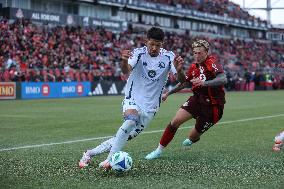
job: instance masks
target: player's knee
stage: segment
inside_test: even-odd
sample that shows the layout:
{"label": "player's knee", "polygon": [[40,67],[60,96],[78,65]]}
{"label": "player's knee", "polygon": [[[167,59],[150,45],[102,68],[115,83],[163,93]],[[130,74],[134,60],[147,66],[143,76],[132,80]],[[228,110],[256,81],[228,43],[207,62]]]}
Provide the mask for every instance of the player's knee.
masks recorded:
{"label": "player's knee", "polygon": [[126,133],[130,133],[133,128],[135,128],[135,127],[139,121],[139,117],[140,116],[131,114],[124,117],[124,122],[122,126],[119,128],[122,130]]}
{"label": "player's knee", "polygon": [[124,116],[124,121],[127,122],[125,121],[129,122],[129,124],[133,125],[137,125],[139,122],[139,115],[131,114],[129,115]]}
{"label": "player's knee", "polygon": [[136,125],[136,122],[130,119],[127,119],[127,121],[126,119],[120,128],[120,130],[122,130],[125,134],[129,134],[133,129]]}

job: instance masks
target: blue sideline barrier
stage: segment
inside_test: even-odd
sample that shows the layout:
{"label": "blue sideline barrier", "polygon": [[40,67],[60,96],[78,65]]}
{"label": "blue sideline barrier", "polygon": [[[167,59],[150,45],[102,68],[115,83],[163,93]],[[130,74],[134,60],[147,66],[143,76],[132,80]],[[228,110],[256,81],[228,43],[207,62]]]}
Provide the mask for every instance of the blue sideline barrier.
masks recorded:
{"label": "blue sideline barrier", "polygon": [[29,99],[50,98],[57,98],[76,97],[80,97],[87,96],[88,94],[91,90],[91,83],[89,82],[38,82],[22,82],[21,85],[21,98],[24,99]]}

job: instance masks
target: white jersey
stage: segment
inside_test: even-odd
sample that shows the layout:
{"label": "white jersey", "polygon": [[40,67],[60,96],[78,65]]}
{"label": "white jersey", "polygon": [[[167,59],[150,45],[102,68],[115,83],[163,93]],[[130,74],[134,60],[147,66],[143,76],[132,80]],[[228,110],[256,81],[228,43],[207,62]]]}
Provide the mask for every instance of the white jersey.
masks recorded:
{"label": "white jersey", "polygon": [[161,48],[158,57],[151,57],[148,52],[146,46],[143,47],[134,49],[131,56],[128,60],[128,64],[132,66],[132,71],[127,81],[125,93],[125,99],[130,99],[134,101],[141,109],[147,112],[156,112],[160,105],[162,92],[167,81],[169,72],[176,74],[177,72],[173,64],[174,57],[175,57],[174,53]]}

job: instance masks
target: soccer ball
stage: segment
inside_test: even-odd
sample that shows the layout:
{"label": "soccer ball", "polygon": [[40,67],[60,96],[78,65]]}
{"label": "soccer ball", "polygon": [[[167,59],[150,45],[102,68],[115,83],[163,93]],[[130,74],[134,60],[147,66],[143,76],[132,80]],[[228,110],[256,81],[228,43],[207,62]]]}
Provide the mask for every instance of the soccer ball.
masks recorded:
{"label": "soccer ball", "polygon": [[121,151],[120,151],[113,154],[110,161],[110,165],[114,171],[119,172],[124,172],[130,170],[132,166],[133,162],[133,161],[129,154],[125,152]]}

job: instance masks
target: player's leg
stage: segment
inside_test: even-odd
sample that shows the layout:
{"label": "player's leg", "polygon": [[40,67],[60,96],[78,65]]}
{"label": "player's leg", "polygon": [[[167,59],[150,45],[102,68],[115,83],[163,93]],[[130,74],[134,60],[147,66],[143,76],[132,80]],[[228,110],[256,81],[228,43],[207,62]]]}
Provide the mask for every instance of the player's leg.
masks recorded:
{"label": "player's leg", "polygon": [[197,118],[195,127],[190,130],[188,136],[188,138],[183,141],[182,145],[185,146],[190,146],[194,143],[195,143],[200,140],[200,138],[204,131],[202,133],[202,129],[205,124],[204,123],[203,121],[202,124],[199,120],[201,119],[199,118]]}
{"label": "player's leg", "polygon": [[[89,165],[91,161],[91,158],[102,153],[109,152],[113,144],[115,136],[103,142],[99,145],[92,149],[88,150],[84,152],[82,157],[79,162],[79,167],[82,168],[83,168]],[[140,122],[130,133],[128,137],[127,141],[131,140],[136,137],[146,128],[148,124],[146,123],[142,123]]]}
{"label": "player's leg", "polygon": [[129,136],[131,130],[132,131],[133,130],[139,121],[139,115],[137,110],[135,109],[129,109],[124,112],[124,120],[125,120],[121,126],[118,130],[115,136],[114,140],[107,158],[105,161],[101,162],[99,166],[108,169],[109,167],[109,161],[112,155],[117,152],[121,150],[125,145]]}
{"label": "player's leg", "polygon": [[176,132],[180,125],[192,118],[192,115],[187,111],[182,108],[180,108],[177,112],[175,116],[172,120],[167,126],[160,140],[160,142],[157,148],[152,152],[148,154],[148,155],[144,158],[149,160],[154,159],[160,157],[165,147],[171,142],[174,137]]}
{"label": "player's leg", "polygon": [[[96,147],[90,150],[87,150],[87,153],[88,151],[91,157],[105,152],[109,152],[114,141],[115,136],[105,141]],[[127,141],[131,140],[136,137],[145,129],[147,125],[144,125],[140,123],[131,131],[130,132]]]}
{"label": "player's leg", "polygon": [[103,142],[99,145],[96,147],[92,149],[87,151],[91,157],[92,157],[99,154],[106,152],[108,152],[110,149],[113,143],[115,136]]}
{"label": "player's leg", "polygon": [[138,136],[146,127],[147,126],[140,123],[130,132],[130,133],[128,137],[127,141],[129,141]]}
{"label": "player's leg", "polygon": [[79,162],[79,167],[82,168],[83,168],[89,165],[92,157],[102,153],[107,152],[109,151],[111,147],[115,137],[111,137],[111,138],[103,142],[99,145],[92,149],[88,150],[87,150],[84,152],[82,157]]}
{"label": "player's leg", "polygon": [[150,122],[151,122],[155,115],[155,112],[145,112],[142,110],[141,109],[139,114],[140,116],[139,123],[137,125],[130,133],[127,141],[131,140],[139,135],[143,130],[147,128]]}
{"label": "player's leg", "polygon": [[281,132],[276,136],[274,140],[274,144],[272,148],[273,151],[278,152],[279,152],[284,145],[284,131]]}
{"label": "player's leg", "polygon": [[203,106],[201,105],[199,110],[199,117],[197,117],[195,127],[190,130],[188,136],[189,137],[182,142],[183,146],[190,146],[200,140],[201,135],[205,132],[215,124],[221,119],[223,114],[223,110],[224,106],[223,105],[217,106],[212,106],[211,108],[207,106]]}

